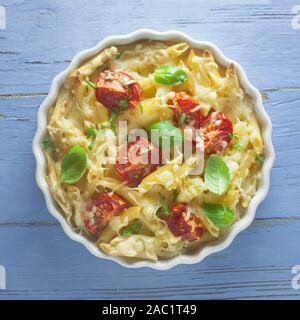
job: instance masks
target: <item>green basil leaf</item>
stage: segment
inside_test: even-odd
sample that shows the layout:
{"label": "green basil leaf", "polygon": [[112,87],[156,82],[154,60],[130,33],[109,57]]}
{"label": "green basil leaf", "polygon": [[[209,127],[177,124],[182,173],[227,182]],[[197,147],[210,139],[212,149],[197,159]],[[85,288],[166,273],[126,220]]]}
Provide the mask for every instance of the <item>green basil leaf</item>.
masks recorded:
{"label": "green basil leaf", "polygon": [[124,237],[128,237],[135,233],[137,233],[142,226],[142,224],[140,223],[133,223],[124,230],[123,235]]}
{"label": "green basil leaf", "polygon": [[231,209],[221,204],[205,203],[202,206],[203,212],[214,224],[215,226],[222,227],[226,227],[233,223],[234,217],[234,215]]}
{"label": "green basil leaf", "polygon": [[160,200],[161,210],[162,208],[162,213],[167,216],[169,216],[171,213],[171,211],[168,205],[165,197],[160,193],[159,194]]}
{"label": "green basil leaf", "polygon": [[154,73],[154,77],[155,81],[161,84],[169,86],[175,86],[180,84],[188,80],[186,73],[181,69],[177,67],[168,65],[164,65],[157,68]]}
{"label": "green basil leaf", "polygon": [[183,136],[181,130],[169,122],[167,121],[160,121],[162,122],[157,122],[149,126],[146,130],[150,137],[151,137],[151,131],[153,130],[157,130],[158,132],[159,143],[159,147],[162,148],[166,147],[170,145],[171,147],[183,142]]}
{"label": "green basil leaf", "polygon": [[64,182],[70,184],[72,184],[80,180],[81,178],[84,174],[86,170],[87,166],[87,158],[86,153],[84,148],[79,145],[74,145],[68,152],[64,157],[63,161],[62,161],[60,177],[60,182]]}
{"label": "green basil leaf", "polygon": [[206,165],[204,175],[206,187],[208,188],[208,190],[212,192],[220,195],[224,193],[226,190],[230,182],[230,172],[228,167],[226,163],[221,157],[214,154],[209,157],[209,158]]}

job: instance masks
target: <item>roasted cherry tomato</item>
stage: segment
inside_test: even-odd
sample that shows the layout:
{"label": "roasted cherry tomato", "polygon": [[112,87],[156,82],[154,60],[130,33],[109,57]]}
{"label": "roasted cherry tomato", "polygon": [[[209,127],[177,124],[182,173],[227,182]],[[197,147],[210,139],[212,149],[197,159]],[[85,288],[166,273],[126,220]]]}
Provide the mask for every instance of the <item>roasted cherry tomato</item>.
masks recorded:
{"label": "roasted cherry tomato", "polygon": [[225,117],[224,113],[215,111],[208,115],[203,124],[204,132],[204,143],[205,153],[209,155],[214,153],[219,154],[223,152],[229,144],[232,138],[233,130],[233,126],[231,120]]}
{"label": "roasted cherry tomato", "polygon": [[[120,147],[119,154],[115,165],[116,171],[120,177],[122,181],[126,181],[129,186],[133,187],[138,186],[143,179],[145,177],[155,170],[159,165],[160,160],[159,157],[159,149],[150,142],[144,138],[140,138],[139,140],[131,142],[125,144]],[[156,157],[158,164],[151,164],[151,156],[153,153],[152,157]]]}
{"label": "roasted cherry tomato", "polygon": [[110,109],[115,108],[119,108],[122,110],[129,108],[136,107],[140,99],[141,93],[140,85],[132,79],[129,75],[122,71],[108,71],[101,72],[98,79],[96,84],[96,88],[95,92],[97,100],[101,103],[106,107]]}
{"label": "roasted cherry tomato", "polygon": [[98,235],[112,218],[112,217],[120,214],[124,209],[128,207],[127,203],[124,199],[119,196],[115,194],[110,195],[106,193],[99,195],[90,200],[86,207],[86,211],[84,215],[84,223],[87,229],[90,233],[94,235]]}
{"label": "roasted cherry tomato", "polygon": [[204,118],[200,110],[200,109],[197,108],[199,104],[193,97],[188,94],[184,92],[178,92],[173,99],[169,101],[169,105],[174,105],[175,108],[174,111],[175,120],[178,122],[182,118],[186,124],[196,129],[200,128]]}
{"label": "roasted cherry tomato", "polygon": [[202,237],[203,232],[203,228],[201,222],[199,218],[193,214],[187,214],[187,203],[179,203],[172,208],[171,213],[168,217],[167,222],[169,228],[173,235],[177,237],[182,237],[183,240],[190,242],[198,240]]}

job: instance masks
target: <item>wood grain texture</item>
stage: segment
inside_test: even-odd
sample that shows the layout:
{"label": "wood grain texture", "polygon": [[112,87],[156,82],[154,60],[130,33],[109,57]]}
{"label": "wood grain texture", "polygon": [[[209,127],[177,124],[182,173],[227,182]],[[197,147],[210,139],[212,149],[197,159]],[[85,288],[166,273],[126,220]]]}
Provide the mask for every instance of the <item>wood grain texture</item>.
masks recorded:
{"label": "wood grain texture", "polygon": [[[291,267],[300,263],[299,241],[300,237],[300,134],[299,130],[300,114],[300,32],[291,28],[291,11],[294,1],[240,1],[236,0],[218,1],[130,0],[92,1],[88,0],[48,1],[11,0],[1,2],[7,9],[7,30],[0,30],[0,256],[0,265],[5,265],[7,272],[7,290],[0,290],[0,299],[62,298],[119,299],[157,298],[164,299],[289,299],[300,299],[300,290],[293,290],[291,286]],[[276,160],[272,175],[270,193],[258,210],[256,219],[252,226],[237,237],[231,247],[208,258],[200,264],[181,266],[162,272],[148,269],[128,270],[114,263],[93,257],[80,245],[69,239],[46,209],[43,198],[34,181],[35,166],[31,148],[32,139],[36,128],[36,111],[48,92],[51,81],[56,74],[64,69],[78,51],[93,46],[107,35],[125,33],[145,26],[159,30],[181,30],[198,39],[211,41],[218,45],[228,57],[238,61],[245,69],[251,82],[260,89],[265,98],[265,107],[273,122],[273,141],[276,153]]]}

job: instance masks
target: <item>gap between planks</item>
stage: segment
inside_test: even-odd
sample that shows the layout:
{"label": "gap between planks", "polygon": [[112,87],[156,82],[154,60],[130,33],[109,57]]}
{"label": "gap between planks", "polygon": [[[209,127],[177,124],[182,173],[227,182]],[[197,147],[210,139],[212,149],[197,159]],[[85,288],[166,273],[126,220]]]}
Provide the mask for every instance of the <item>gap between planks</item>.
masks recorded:
{"label": "gap between planks", "polygon": [[[0,222],[0,228],[14,228],[14,227],[18,228],[22,227],[23,228],[46,227],[60,226],[60,223],[55,221],[31,221],[27,222]],[[273,222],[277,221],[286,222],[300,221],[300,217],[296,216],[292,217],[281,217],[261,218],[255,218],[252,223],[259,222]]]}
{"label": "gap between planks", "polygon": [[[47,96],[48,93],[46,92],[35,92],[31,93],[18,93],[4,94],[0,94],[0,100],[17,99],[23,99],[27,98],[36,97]],[[281,91],[300,91],[300,86],[288,86],[284,87],[280,87],[272,88],[261,89],[260,91],[263,97],[266,97],[267,94],[270,93]]]}

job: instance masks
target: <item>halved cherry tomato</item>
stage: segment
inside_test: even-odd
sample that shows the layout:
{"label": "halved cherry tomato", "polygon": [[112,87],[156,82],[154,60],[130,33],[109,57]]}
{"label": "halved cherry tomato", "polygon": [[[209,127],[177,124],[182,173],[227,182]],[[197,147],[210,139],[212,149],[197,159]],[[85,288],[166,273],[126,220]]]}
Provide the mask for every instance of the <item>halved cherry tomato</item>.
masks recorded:
{"label": "halved cherry tomato", "polygon": [[208,115],[203,124],[204,132],[204,144],[205,152],[207,155],[215,153],[218,154],[222,153],[227,147],[232,139],[233,127],[232,122],[221,112],[215,111]]}
{"label": "halved cherry tomato", "polygon": [[106,193],[99,195],[90,200],[86,207],[86,211],[84,214],[84,223],[87,229],[90,233],[94,235],[98,235],[112,218],[112,217],[120,214],[124,209],[128,207],[127,203],[124,199],[119,196],[114,194],[110,195]]}
{"label": "halved cherry tomato", "polygon": [[224,151],[232,139],[233,127],[232,122],[221,112],[213,111],[206,117],[204,117],[199,109],[197,109],[198,103],[192,96],[184,92],[180,92],[175,94],[175,97],[168,103],[175,106],[174,112],[175,120],[178,122],[183,113],[185,113],[186,119],[185,123],[182,127],[182,129],[188,128],[193,130],[192,140],[194,144],[196,141],[195,129],[204,128],[204,148],[207,155],[214,153],[220,154]]}
{"label": "halved cherry tomato", "polygon": [[199,104],[193,97],[188,94],[184,92],[178,92],[173,99],[168,102],[170,105],[174,105],[175,108],[174,111],[175,120],[178,122],[184,112],[186,118],[185,123],[186,123],[190,126],[196,128],[194,129],[199,129],[204,119],[204,117],[201,112],[197,107]]}
{"label": "halved cherry tomato", "polygon": [[117,71],[115,70],[111,71],[107,70],[100,73],[99,77],[96,84],[96,88],[95,92],[97,100],[101,103],[106,107],[110,109],[114,108],[120,108],[123,110],[130,108],[136,107],[141,95],[140,85],[136,82],[129,75],[122,71]]}
{"label": "halved cherry tomato", "polygon": [[159,163],[153,165],[151,162],[151,154],[155,154],[159,162],[159,149],[155,147],[152,143],[145,139],[141,137],[139,140],[130,142],[121,146],[117,160],[115,165],[116,171],[120,177],[122,181],[126,181],[129,186],[133,187],[138,186],[143,179],[152,172],[159,166]]}
{"label": "halved cherry tomato", "polygon": [[202,237],[203,231],[203,227],[199,218],[193,214],[187,214],[187,203],[179,203],[174,206],[171,211],[171,214],[168,216],[167,223],[170,230],[174,236],[179,237],[181,236],[183,240],[190,242],[198,240]]}

